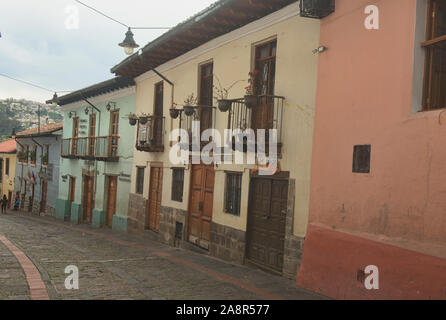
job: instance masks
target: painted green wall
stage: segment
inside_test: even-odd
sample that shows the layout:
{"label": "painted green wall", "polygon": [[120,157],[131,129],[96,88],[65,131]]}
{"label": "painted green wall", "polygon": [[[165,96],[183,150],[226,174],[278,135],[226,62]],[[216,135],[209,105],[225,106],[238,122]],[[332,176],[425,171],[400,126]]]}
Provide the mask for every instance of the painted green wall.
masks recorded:
{"label": "painted green wall", "polygon": [[[121,176],[126,175],[131,176],[133,161],[134,139],[135,129],[129,125],[127,116],[131,113],[135,113],[136,107],[136,100],[134,91],[128,88],[122,90],[129,93],[125,96],[121,96],[126,93],[119,92],[101,97],[89,99],[101,112],[100,115],[96,110],[96,137],[109,136],[111,115],[106,109],[107,102],[116,102],[116,109],[119,109],[119,133],[120,139],[118,147],[119,162],[114,163],[110,162],[91,161],[61,158],[61,170],[59,188],[59,197],[60,201],[69,199],[69,177],[71,176],[76,178],[75,194],[75,204],[82,204],[82,174],[83,170],[92,171],[96,172],[95,180],[96,184],[95,189],[95,204],[94,208],[97,212],[102,211],[106,212],[107,194],[107,175],[121,175],[118,179],[118,184],[116,210],[116,215],[125,219],[127,216],[130,187],[131,183],[129,178]],[[78,102],[63,107],[64,123],[64,130],[63,135],[64,139],[72,138],[73,128],[73,119],[68,116],[69,112],[76,112],[76,116],[80,119],[79,137],[87,137],[89,128],[89,117],[92,109],[87,103],[82,102]],[[84,112],[88,106],[91,111],[88,115]],[[69,176],[66,180],[62,176]],[[113,96],[118,97],[113,100]]]}

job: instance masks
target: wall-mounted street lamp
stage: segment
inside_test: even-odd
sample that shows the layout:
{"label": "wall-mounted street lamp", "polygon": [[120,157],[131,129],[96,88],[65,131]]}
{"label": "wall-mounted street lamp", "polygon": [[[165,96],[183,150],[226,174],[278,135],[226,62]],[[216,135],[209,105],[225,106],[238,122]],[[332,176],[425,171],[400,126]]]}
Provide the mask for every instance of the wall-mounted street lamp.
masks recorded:
{"label": "wall-mounted street lamp", "polygon": [[70,119],[77,115],[78,114],[74,111],[70,111],[68,115]]}
{"label": "wall-mounted street lamp", "polygon": [[114,110],[116,109],[116,105],[118,105],[114,102],[108,102],[106,106],[107,111],[111,111],[112,109]]}
{"label": "wall-mounted street lamp", "polygon": [[127,32],[126,32],[124,41],[118,45],[122,47],[123,47],[126,54],[129,55],[133,54],[135,48],[138,48],[139,46],[135,41],[133,36],[134,36],[133,32],[132,32],[130,27],[129,27]]}

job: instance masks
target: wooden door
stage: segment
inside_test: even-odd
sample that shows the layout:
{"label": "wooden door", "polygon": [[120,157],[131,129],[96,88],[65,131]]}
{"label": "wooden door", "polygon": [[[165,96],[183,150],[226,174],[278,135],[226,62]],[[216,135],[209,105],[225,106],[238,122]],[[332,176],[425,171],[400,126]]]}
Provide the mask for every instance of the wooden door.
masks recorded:
{"label": "wooden door", "polygon": [[162,199],[162,188],[163,170],[163,166],[152,166],[150,173],[149,201],[147,219],[146,224],[149,229],[154,231],[159,232],[160,215],[160,211]]}
{"label": "wooden door", "polygon": [[76,179],[74,177],[70,177],[69,190],[69,195],[68,199],[70,204],[69,209],[70,214],[71,212],[72,203],[73,203],[75,199],[75,189]]}
{"label": "wooden door", "polygon": [[107,206],[106,221],[106,225],[110,227],[112,227],[113,216],[116,214],[116,207],[117,189],[117,185],[118,181],[116,176],[109,176],[108,178],[107,199]]}
{"label": "wooden door", "polygon": [[152,132],[151,137],[152,141],[149,142],[158,147],[159,146],[163,145],[163,117],[164,95],[164,87],[163,82],[155,84],[155,100],[154,109],[153,128],[151,128]]}
{"label": "wooden door", "polygon": [[91,176],[84,175],[83,178],[83,221],[86,223],[91,223],[92,219],[92,213],[94,206],[94,178]]}
{"label": "wooden door", "polygon": [[205,65],[201,66],[200,71],[200,90],[199,105],[203,107],[200,110],[200,127],[202,133],[204,130],[212,128],[213,112],[212,105],[213,107],[213,62]]}
{"label": "wooden door", "polygon": [[282,273],[283,265],[287,205],[288,191],[288,180],[270,179],[272,178],[253,178],[251,181],[247,236],[247,259],[256,264],[269,270]]}
{"label": "wooden door", "polygon": [[77,155],[78,151],[78,146],[79,128],[79,118],[77,117],[73,119],[73,133],[72,138],[73,136],[72,145],[72,153],[73,155]]}
{"label": "wooden door", "polygon": [[119,124],[119,110],[117,110],[111,112],[110,131],[109,148],[109,152],[108,156],[111,157],[116,157],[117,155],[118,144]]}
{"label": "wooden door", "polygon": [[91,156],[95,156],[95,144],[96,138],[95,140],[96,132],[96,113],[95,115],[94,113],[90,115],[89,124],[89,144],[88,155]]}
{"label": "wooden door", "polygon": [[48,183],[47,180],[42,180],[42,187],[41,185],[42,191],[41,196],[40,209],[40,213],[44,213],[46,212],[46,208],[47,192],[47,187]]}
{"label": "wooden door", "polygon": [[254,130],[261,129],[273,129],[274,113],[274,99],[270,97],[274,95],[275,87],[276,61],[276,54],[277,42],[273,40],[272,42],[262,45],[256,48],[256,60],[255,64],[256,68],[259,72],[256,78],[255,85],[255,94],[259,96],[259,105],[252,110],[252,127]]}
{"label": "wooden door", "polygon": [[191,180],[189,207],[188,229],[189,241],[196,244],[202,248],[209,249],[213,207],[213,198],[215,173],[213,165],[192,165]]}

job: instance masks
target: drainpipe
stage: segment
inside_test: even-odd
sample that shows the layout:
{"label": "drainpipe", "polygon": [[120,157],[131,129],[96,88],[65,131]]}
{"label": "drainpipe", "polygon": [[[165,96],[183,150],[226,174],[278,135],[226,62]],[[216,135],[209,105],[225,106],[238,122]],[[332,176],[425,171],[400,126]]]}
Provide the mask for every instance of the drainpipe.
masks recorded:
{"label": "drainpipe", "polygon": [[[152,67],[150,67],[150,71],[152,71],[161,78],[168,83],[171,87],[172,88],[171,93],[171,107],[173,107],[174,103],[174,94],[175,86],[173,82],[168,79],[154,68]],[[140,51],[139,54],[139,58],[142,64],[144,64],[144,59],[142,53],[142,51]],[[171,120],[171,129],[173,126],[173,119],[169,119]],[[169,143],[172,145],[172,142]]]}
{"label": "drainpipe", "polygon": [[[97,111],[99,115],[98,132],[98,137],[100,137],[101,119],[101,111],[86,98],[84,97],[82,93],[81,92],[82,99],[93,108]],[[95,160],[95,170],[94,189],[94,194],[96,197],[97,189],[97,176],[98,178],[97,165],[98,161]]]}

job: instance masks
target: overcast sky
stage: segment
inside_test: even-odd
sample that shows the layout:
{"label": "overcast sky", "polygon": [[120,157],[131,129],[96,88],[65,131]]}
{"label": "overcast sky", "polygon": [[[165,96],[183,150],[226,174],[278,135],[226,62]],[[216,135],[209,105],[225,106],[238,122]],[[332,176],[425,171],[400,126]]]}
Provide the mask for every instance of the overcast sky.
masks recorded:
{"label": "overcast sky", "polygon": [[[76,90],[113,77],[109,69],[127,57],[122,48],[117,45],[125,38],[126,28],[78,4],[72,0],[0,0],[0,73],[31,82],[56,91],[69,90]],[[212,4],[216,0],[196,0],[190,1],[178,0],[81,0],[85,3],[102,11],[127,25],[147,27],[151,26],[172,27]],[[52,97],[51,93],[0,77],[0,98],[24,98],[43,102]],[[166,31],[135,30],[135,40],[142,47]],[[73,18],[73,6],[78,7],[79,17],[78,29],[74,28]],[[67,22],[70,29],[66,27]]]}

